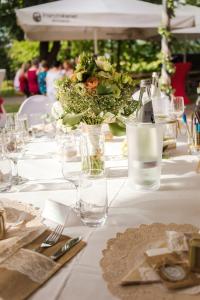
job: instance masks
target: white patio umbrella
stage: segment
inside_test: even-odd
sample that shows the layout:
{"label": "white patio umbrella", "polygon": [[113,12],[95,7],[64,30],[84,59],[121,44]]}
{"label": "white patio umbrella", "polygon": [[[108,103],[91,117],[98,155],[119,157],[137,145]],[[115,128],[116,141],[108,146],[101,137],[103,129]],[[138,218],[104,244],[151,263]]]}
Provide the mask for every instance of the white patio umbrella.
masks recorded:
{"label": "white patio umbrella", "polygon": [[[146,39],[156,34],[161,21],[162,6],[136,0],[62,0],[17,10],[16,11],[18,23],[24,31],[28,39],[43,41],[68,40],[72,40],[93,39],[97,42],[97,39],[106,40],[113,39],[117,40],[134,39]],[[178,12],[176,18],[172,19],[172,28],[181,28],[194,26],[194,19],[193,15],[186,15],[182,12]]]}
{"label": "white patio umbrella", "polygon": [[191,5],[182,5],[179,10],[185,15],[190,15],[192,14],[195,18],[195,26],[190,28],[178,28],[174,30],[173,29],[173,33],[176,37],[184,39],[195,39],[200,38],[200,7],[195,6]]}

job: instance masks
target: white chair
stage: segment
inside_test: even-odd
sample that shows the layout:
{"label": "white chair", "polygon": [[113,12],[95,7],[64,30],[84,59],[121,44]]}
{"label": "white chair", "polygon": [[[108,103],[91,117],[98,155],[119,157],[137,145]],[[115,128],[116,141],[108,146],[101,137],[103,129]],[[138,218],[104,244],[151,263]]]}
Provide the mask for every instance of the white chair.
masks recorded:
{"label": "white chair", "polygon": [[48,97],[43,95],[35,95],[26,99],[21,105],[19,109],[18,114],[20,116],[27,115],[29,126],[36,125],[41,123],[41,117],[45,115],[46,114],[51,114],[51,110],[53,103],[54,102],[50,101]]}

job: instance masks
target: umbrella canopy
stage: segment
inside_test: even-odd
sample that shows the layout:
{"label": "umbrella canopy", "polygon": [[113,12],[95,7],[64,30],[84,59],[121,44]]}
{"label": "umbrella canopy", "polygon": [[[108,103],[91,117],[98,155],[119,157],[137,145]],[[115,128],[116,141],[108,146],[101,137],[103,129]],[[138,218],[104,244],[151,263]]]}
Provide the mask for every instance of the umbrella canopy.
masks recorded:
{"label": "umbrella canopy", "polygon": [[[145,39],[157,34],[157,28],[159,27],[161,20],[162,6],[135,0],[62,0],[17,10],[16,11],[18,23],[26,34],[26,37],[32,40],[48,41],[65,40],[71,40],[92,39],[96,38],[105,40],[110,39],[122,40],[125,39],[136,39],[138,38]],[[194,26],[194,15],[184,14],[184,12],[177,12],[172,24],[172,28],[181,28]]]}
{"label": "umbrella canopy", "polygon": [[200,7],[189,5],[184,5],[186,6],[182,6],[180,9],[184,15],[190,15],[192,14],[195,18],[195,26],[191,28],[187,28],[177,29],[173,31],[176,37],[181,38],[187,38],[193,39],[200,38]]}

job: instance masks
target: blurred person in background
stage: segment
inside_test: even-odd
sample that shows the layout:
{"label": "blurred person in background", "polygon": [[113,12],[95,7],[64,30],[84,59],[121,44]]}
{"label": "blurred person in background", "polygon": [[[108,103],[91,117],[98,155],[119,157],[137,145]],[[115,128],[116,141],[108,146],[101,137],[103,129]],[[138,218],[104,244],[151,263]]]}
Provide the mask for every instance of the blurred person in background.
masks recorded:
{"label": "blurred person in background", "polygon": [[[24,62],[19,69],[17,71],[14,78],[14,87],[16,91],[20,91],[20,77],[21,75],[24,71],[25,63]],[[27,68],[30,68],[31,64],[32,63],[28,62],[26,64],[27,64]]]}
{"label": "blurred person in background", "polygon": [[72,77],[74,71],[72,65],[69,61],[65,60],[64,59],[63,66],[63,75],[69,78],[71,78],[71,75]]}
{"label": "blurred person in background", "polygon": [[40,94],[45,95],[46,95],[47,91],[46,86],[46,78],[48,69],[48,65],[46,61],[42,61],[40,67],[40,69],[38,73],[38,82],[39,90]]}
{"label": "blurred person in background", "polygon": [[27,73],[28,85],[30,94],[33,95],[39,94],[39,90],[37,76],[39,67],[39,63],[38,59],[34,59],[32,62],[32,64]]}
{"label": "blurred person in background", "polygon": [[56,95],[55,82],[63,77],[62,66],[61,62],[59,61],[55,61],[52,65],[52,67],[48,70],[46,78],[46,82],[47,94],[48,98],[53,102],[57,101],[56,100]]}
{"label": "blurred person in background", "polygon": [[20,92],[21,92],[27,96],[25,97],[29,97],[30,95],[29,86],[28,84],[27,73],[30,67],[30,64],[29,63],[25,63],[21,69],[21,71],[19,79],[19,88]]}

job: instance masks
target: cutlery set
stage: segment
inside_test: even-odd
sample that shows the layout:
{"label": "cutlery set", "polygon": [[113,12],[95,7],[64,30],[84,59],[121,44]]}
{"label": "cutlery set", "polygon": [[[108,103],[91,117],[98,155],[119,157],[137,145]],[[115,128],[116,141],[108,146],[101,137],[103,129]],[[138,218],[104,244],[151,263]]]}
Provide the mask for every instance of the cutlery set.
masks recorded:
{"label": "cutlery set", "polygon": [[[64,227],[63,225],[57,225],[57,226],[42,242],[40,246],[34,249],[33,250],[40,253],[44,250],[43,249],[51,247],[56,244],[59,240],[62,234]],[[66,242],[63,246],[54,253],[50,258],[55,261],[59,259],[61,257],[66,253],[78,243],[82,240],[82,237],[75,237],[77,238],[72,238]]]}

